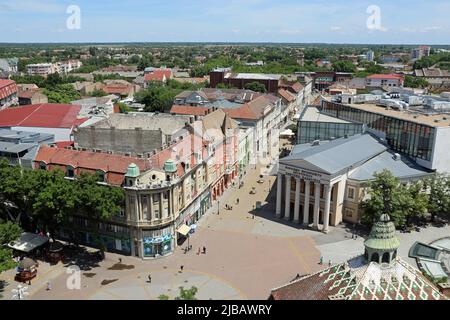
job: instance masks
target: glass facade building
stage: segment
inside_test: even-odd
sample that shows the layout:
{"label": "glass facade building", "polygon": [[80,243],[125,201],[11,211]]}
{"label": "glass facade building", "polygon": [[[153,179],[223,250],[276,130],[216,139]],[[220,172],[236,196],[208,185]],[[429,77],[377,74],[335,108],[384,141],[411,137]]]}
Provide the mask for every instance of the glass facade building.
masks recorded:
{"label": "glass facade building", "polygon": [[343,137],[347,135],[350,136],[357,134],[363,133],[363,124],[357,123],[343,123],[323,122],[303,121],[299,121],[298,130],[297,144],[311,143],[316,140],[331,140]]}
{"label": "glass facade building", "polygon": [[392,117],[376,113],[358,109],[350,106],[326,101],[322,101],[322,112],[329,115],[345,120],[365,124],[368,128],[384,133],[389,146],[394,150],[403,153],[412,157],[427,161],[431,161],[434,142],[436,131],[434,127],[402,119]]}

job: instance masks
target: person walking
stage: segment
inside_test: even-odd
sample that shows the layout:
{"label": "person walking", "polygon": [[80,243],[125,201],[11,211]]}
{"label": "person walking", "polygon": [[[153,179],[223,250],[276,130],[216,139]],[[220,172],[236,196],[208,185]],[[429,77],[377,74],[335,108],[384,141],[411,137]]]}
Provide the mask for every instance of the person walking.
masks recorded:
{"label": "person walking", "polygon": [[148,283],[151,283],[152,282],[152,278],[150,273],[148,276]]}
{"label": "person walking", "polygon": [[182,264],[180,267],[180,272],[183,272],[184,266]]}
{"label": "person walking", "polygon": [[332,265],[332,261],[330,259],[329,261],[329,267],[333,266]]}
{"label": "person walking", "polygon": [[206,247],[204,245],[203,250],[203,254],[206,254]]}
{"label": "person walking", "polygon": [[201,249],[199,246],[197,254],[198,255],[202,254],[201,253]]}
{"label": "person walking", "polygon": [[49,291],[51,290],[51,283],[49,282],[47,282],[47,285],[46,290]]}
{"label": "person walking", "polygon": [[323,265],[323,256],[321,256],[320,259],[319,264],[322,265]]}

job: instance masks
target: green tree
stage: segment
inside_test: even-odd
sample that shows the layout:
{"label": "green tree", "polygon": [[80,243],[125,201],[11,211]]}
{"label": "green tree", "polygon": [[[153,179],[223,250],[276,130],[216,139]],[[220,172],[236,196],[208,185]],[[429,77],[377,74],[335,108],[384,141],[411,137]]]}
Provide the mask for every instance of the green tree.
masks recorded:
{"label": "green tree", "polygon": [[450,216],[450,180],[448,176],[444,174],[434,174],[431,178],[427,179],[425,183],[429,190],[428,211],[431,215],[433,222],[437,216]]}
{"label": "green tree", "polygon": [[4,247],[7,244],[18,239],[22,232],[21,228],[16,224],[9,222],[4,223],[0,225],[0,273],[6,270],[12,269],[17,265],[12,258],[12,250]]}
{"label": "green tree", "polygon": [[95,97],[101,97],[106,96],[109,94],[104,91],[105,90],[100,89],[96,89],[91,92],[90,96]]}
{"label": "green tree", "polygon": [[353,73],[356,71],[356,67],[351,61],[343,60],[341,61],[337,61],[334,63],[333,64],[333,70],[336,72],[346,72]]}
{"label": "green tree", "polygon": [[22,230],[18,224],[8,221],[8,222],[0,224],[0,245],[3,245],[9,243],[18,239],[22,233]]}
{"label": "green tree", "polygon": [[160,300],[169,300],[169,296],[162,294],[157,298]]}
{"label": "green tree", "polygon": [[415,77],[414,76],[406,75],[404,85],[404,87],[413,88],[424,88],[428,87],[429,83],[424,79]]}
{"label": "green tree", "polygon": [[387,170],[383,171],[374,175],[375,179],[369,183],[366,199],[361,204],[361,208],[363,212],[361,221],[365,224],[371,225],[378,220],[381,214],[385,213],[390,215],[392,220],[397,227],[404,226],[412,216],[420,216],[425,213],[427,206],[427,196],[422,194],[423,184],[414,184],[410,186],[403,185],[398,178],[394,177],[391,172]]}
{"label": "green tree", "polygon": [[265,85],[261,83],[257,82],[252,82],[245,85],[245,89],[263,93],[267,92]]}
{"label": "green tree", "polygon": [[179,287],[180,291],[179,296],[174,299],[176,300],[197,300],[196,295],[198,291],[198,289],[194,286],[193,286],[189,289],[184,289],[184,287]]}

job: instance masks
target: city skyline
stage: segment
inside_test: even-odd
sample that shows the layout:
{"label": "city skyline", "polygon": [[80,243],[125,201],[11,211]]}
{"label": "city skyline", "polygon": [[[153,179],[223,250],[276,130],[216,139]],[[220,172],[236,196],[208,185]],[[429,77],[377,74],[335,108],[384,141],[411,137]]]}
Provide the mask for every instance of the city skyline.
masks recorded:
{"label": "city skyline", "polygon": [[[76,2],[49,0],[20,0],[14,1],[0,1],[0,26],[11,31],[2,37],[3,43],[57,43],[166,42],[296,43],[376,44],[428,44],[447,45],[450,34],[450,23],[446,18],[450,3],[441,0],[423,1],[398,1],[394,4],[384,0],[376,1],[360,1],[356,4],[346,0],[333,1],[323,0],[311,2],[300,0],[254,0],[221,2],[198,0],[187,3],[177,0],[171,2],[134,0],[123,3],[115,1],[102,1],[90,2],[82,0]],[[80,10],[80,28],[69,29],[66,24],[72,12],[66,13],[70,5],[77,5]],[[374,16],[374,6],[380,10],[378,27],[370,29],[367,24]]]}

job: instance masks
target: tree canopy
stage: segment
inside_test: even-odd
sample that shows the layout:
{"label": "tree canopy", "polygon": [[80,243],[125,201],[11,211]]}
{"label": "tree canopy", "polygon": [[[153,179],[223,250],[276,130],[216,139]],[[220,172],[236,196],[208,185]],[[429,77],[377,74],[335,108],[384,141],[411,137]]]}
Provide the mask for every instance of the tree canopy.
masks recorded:
{"label": "tree canopy", "polygon": [[252,82],[245,85],[245,89],[250,90],[257,92],[265,93],[267,91],[265,85],[261,83],[257,82]]}
{"label": "tree canopy", "polygon": [[424,186],[423,182],[418,182],[408,185],[402,184],[400,180],[392,175],[387,169],[383,171],[375,174],[375,179],[369,183],[367,194],[361,205],[361,209],[363,210],[362,221],[364,224],[371,225],[378,220],[381,214],[389,214],[392,220],[398,228],[407,225],[412,217],[421,217],[426,213],[428,200],[427,194],[423,192]]}

